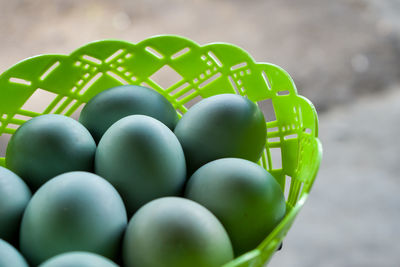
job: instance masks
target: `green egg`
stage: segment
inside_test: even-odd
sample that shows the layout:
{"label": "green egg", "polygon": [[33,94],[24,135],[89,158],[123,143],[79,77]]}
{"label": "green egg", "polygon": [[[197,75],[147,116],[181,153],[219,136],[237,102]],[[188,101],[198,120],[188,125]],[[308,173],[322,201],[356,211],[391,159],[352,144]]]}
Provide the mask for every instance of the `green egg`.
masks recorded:
{"label": "green egg", "polygon": [[123,248],[123,254],[124,266],[131,267],[219,267],[233,259],[233,252],[230,240],[224,228],[215,216],[205,208],[198,204],[190,200],[176,197],[166,197],[151,201],[141,208],[131,219],[124,237]]}
{"label": "green egg", "polygon": [[20,235],[20,245],[21,251],[32,265],[36,265],[60,253],[74,251],[86,251],[95,253],[116,260],[120,247],[120,242],[127,223],[127,218],[125,208],[121,198],[113,186],[102,178],[94,174],[85,172],[70,172],[55,177],[42,186],[33,196],[26,209],[22,219]]}
{"label": "green egg", "polygon": [[25,209],[31,197],[31,193],[28,187],[22,179],[15,174],[9,170],[5,168],[0,166],[0,238],[5,240],[11,243],[16,244],[18,240],[19,228],[22,216]]}
{"label": "green egg", "polygon": [[186,177],[186,168],[184,154],[181,145],[171,130],[156,119],[143,115],[131,115],[120,120],[111,126],[104,135],[98,145],[95,161],[95,169],[96,173],[108,180],[118,191],[121,195],[127,208],[128,216],[130,216],[140,207],[149,201],[159,197],[177,195],[182,192]]}
{"label": "green egg", "polygon": [[0,240],[0,267],[29,267],[29,266],[24,258],[15,248],[5,241],[1,239]]}
{"label": "green egg", "polygon": [[48,180],[57,175],[71,171],[92,171],[96,146],[95,142],[87,129],[78,122],[71,118],[61,115],[49,114],[36,117],[23,124],[13,135],[8,145],[6,153],[6,166],[21,177],[34,192],[37,189]]}
{"label": "green egg", "polygon": [[178,123],[174,131],[182,146],[185,154],[188,169],[188,173],[192,173],[197,169],[206,163],[220,158],[233,157],[241,158],[257,162],[261,155],[265,145],[266,139],[266,124],[263,114],[256,104],[244,97],[233,94],[221,94],[204,99],[192,107],[181,119]]}
{"label": "green egg", "polygon": [[253,249],[272,231],[285,215],[286,207],[285,199],[282,191],[279,185],[271,174],[255,163],[246,160],[235,158],[226,158],[213,161],[203,166],[195,172],[189,180],[185,194],[186,197],[199,203],[208,209],[221,221],[228,233],[231,239],[236,256]]}
{"label": "green egg", "polygon": [[69,252],[58,255],[51,258],[39,265],[39,267],[118,267],[118,265],[106,258],[102,256],[93,253],[87,252],[78,251],[74,252]]}
{"label": "green egg", "polygon": [[178,120],[178,116],[173,106],[164,96],[152,89],[141,86],[131,85],[125,85],[112,88],[102,92],[97,95],[88,102],[83,109],[80,115],[79,121],[90,131],[97,143],[110,126],[121,118],[131,115],[146,115],[154,118],[160,121],[173,130]]}

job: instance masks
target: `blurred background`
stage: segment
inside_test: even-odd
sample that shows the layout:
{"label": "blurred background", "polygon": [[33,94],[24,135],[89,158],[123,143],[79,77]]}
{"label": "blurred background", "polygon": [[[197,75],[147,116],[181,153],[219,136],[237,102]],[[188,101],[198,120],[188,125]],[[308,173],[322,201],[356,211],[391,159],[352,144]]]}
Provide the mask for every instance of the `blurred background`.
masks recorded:
{"label": "blurred background", "polygon": [[288,71],[296,83],[299,93],[310,99],[316,105],[320,121],[320,136],[324,149],[324,156],[320,171],[310,196],[284,242],[283,249],[276,254],[268,266],[275,267],[381,266],[400,266],[400,176],[400,144],[399,140],[400,122],[400,0],[304,0],[300,1],[286,0],[232,0],[168,0],[115,0],[111,1],[51,0],[0,0],[0,73],[24,58],[45,53],[67,54],[90,41],[107,38],[115,38],[135,42],[156,34],[178,34],[192,39],[200,44],[219,41],[233,43],[247,50],[256,60],[274,63]]}

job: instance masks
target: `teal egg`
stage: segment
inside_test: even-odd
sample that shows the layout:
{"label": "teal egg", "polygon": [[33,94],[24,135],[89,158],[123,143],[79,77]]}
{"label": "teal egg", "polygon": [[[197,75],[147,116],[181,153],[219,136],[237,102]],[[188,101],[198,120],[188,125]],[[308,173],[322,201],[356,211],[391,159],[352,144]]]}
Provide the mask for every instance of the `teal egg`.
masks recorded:
{"label": "teal egg", "polygon": [[9,142],[6,153],[6,166],[21,177],[27,184],[34,191],[47,181],[57,175],[71,171],[92,171],[96,145],[88,130],[78,122],[71,118],[65,116],[52,114],[48,114],[33,118],[25,123],[14,133]]}
{"label": "teal egg", "polygon": [[23,256],[11,245],[5,241],[1,239],[0,240],[0,267],[29,267],[29,266]]}
{"label": "teal egg", "polygon": [[127,217],[123,202],[117,191],[104,179],[94,174],[85,172],[70,172],[58,176],[45,183],[33,196],[26,209],[22,219],[20,235],[20,250],[31,264],[36,265],[60,253],[74,251],[89,251],[113,259],[117,257],[122,236],[127,224]]}
{"label": "teal egg", "polygon": [[262,112],[255,103],[244,97],[233,94],[221,94],[204,99],[195,105],[185,113],[177,125],[174,131],[182,146],[185,154],[188,169],[188,173],[192,173],[197,169],[206,163],[220,158],[233,157],[241,158],[257,162],[261,156],[266,140],[266,123]]}
{"label": "teal egg", "polygon": [[166,197],[151,201],[138,210],[129,222],[127,230],[124,237],[123,248],[123,254],[124,266],[129,267],[213,267],[219,267],[233,259],[233,252],[231,243],[225,229],[214,215],[204,207],[190,200],[176,197]]}
{"label": "teal egg", "polygon": [[181,145],[171,130],[156,119],[143,115],[131,115],[120,120],[111,126],[106,132],[99,143],[96,153],[95,164],[95,172],[109,181],[118,191],[121,195],[127,208],[128,216],[130,216],[140,207],[149,201],[159,197],[177,195],[182,192],[186,177],[186,168],[184,154]]}
{"label": "teal egg", "polygon": [[221,221],[228,233],[231,239],[236,256],[255,248],[277,225],[285,215],[286,207],[285,199],[282,191],[279,185],[271,174],[255,163],[246,160],[235,158],[226,158],[213,161],[203,166],[195,172],[189,180],[185,193],[186,197],[199,203],[208,209]]}
{"label": "teal egg", "polygon": [[28,187],[22,179],[15,174],[9,170],[5,168],[0,166],[0,238],[5,240],[11,243],[16,244],[18,240],[19,228],[22,216],[25,209],[31,197],[31,193]]}
{"label": "teal egg", "polygon": [[118,265],[106,258],[102,256],[93,253],[87,252],[78,251],[76,252],[69,252],[58,255],[51,258],[39,265],[39,267],[118,267]]}
{"label": "teal egg", "polygon": [[79,121],[90,131],[97,143],[102,136],[111,125],[124,117],[131,115],[146,115],[154,118],[160,121],[173,130],[178,120],[178,116],[173,106],[164,96],[152,89],[141,86],[133,85],[125,85],[109,89],[100,93],[91,99],[84,107],[80,115]]}

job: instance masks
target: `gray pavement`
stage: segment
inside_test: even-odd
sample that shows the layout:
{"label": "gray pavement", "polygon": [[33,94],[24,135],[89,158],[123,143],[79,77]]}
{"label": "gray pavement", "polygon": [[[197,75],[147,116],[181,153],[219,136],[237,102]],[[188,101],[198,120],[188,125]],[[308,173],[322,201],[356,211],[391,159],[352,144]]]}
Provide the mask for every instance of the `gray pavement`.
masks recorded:
{"label": "gray pavement", "polygon": [[327,267],[336,266],[391,267],[400,266],[400,158],[399,125],[400,111],[400,87],[395,87],[383,94],[365,97],[348,106],[337,108],[320,116],[320,136],[324,150],[324,156],[318,176],[307,202],[297,218],[285,241],[283,250],[277,253],[268,266],[272,267],[285,266],[307,267],[312,266]]}

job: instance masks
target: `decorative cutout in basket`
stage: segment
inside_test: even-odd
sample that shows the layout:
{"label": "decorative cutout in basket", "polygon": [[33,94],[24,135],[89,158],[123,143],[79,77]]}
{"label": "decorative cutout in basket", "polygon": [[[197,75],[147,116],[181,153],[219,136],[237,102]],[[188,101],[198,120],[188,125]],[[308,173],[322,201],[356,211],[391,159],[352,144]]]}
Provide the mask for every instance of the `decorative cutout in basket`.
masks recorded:
{"label": "decorative cutout in basket", "polygon": [[[224,93],[233,93],[243,95],[262,106],[269,102],[273,104],[274,114],[266,114],[268,132],[266,146],[259,164],[273,174],[283,189],[288,192],[287,203],[287,213],[282,222],[265,239],[258,247],[228,263],[224,267],[243,266],[261,266],[269,261],[291,226],[297,214],[305,202],[316,176],[321,161],[322,149],[318,136],[318,124],[317,113],[311,102],[299,95],[291,78],[282,68],[272,64],[255,62],[248,53],[234,45],[225,43],[215,43],[202,46],[181,36],[162,35],[146,39],[137,44],[116,40],[106,40],[90,43],[78,49],[69,55],[42,55],[26,59],[7,70],[0,77],[0,135],[12,135],[19,126],[29,119],[42,114],[55,113],[70,116],[94,96],[103,90],[123,84],[136,84],[153,88],[165,96],[173,105],[180,114],[185,113],[189,107],[202,98]],[[39,94],[47,95],[48,103],[42,110],[30,110],[31,105],[26,105]],[[177,80],[164,87],[155,80],[166,70]],[[273,161],[272,153],[278,152],[281,162]],[[0,165],[5,165],[5,159],[0,157]]]}

